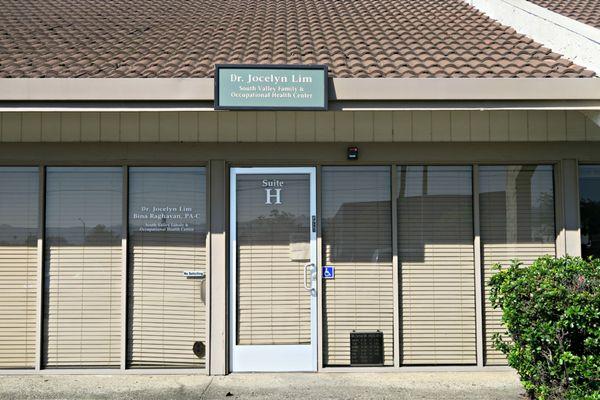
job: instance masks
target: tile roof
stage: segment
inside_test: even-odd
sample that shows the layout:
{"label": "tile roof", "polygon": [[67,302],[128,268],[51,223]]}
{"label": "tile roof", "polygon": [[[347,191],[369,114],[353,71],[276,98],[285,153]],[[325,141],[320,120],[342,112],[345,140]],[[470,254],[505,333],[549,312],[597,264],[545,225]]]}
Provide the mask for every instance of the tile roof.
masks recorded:
{"label": "tile roof", "polygon": [[594,74],[483,14],[462,0],[110,0],[0,0],[0,77],[212,77],[215,63],[328,64],[332,77],[590,77]]}
{"label": "tile roof", "polygon": [[600,0],[527,0],[532,3],[545,8],[562,15],[594,27],[600,29]]}

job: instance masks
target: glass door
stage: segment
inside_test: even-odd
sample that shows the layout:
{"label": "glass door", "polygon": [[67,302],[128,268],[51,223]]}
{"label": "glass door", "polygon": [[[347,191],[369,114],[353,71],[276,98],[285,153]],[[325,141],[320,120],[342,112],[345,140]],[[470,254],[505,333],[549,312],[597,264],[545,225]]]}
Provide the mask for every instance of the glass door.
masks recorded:
{"label": "glass door", "polygon": [[315,371],[317,362],[316,345],[316,274],[316,221],[315,168],[291,168],[235,168],[231,169],[230,240],[230,319],[231,371]]}

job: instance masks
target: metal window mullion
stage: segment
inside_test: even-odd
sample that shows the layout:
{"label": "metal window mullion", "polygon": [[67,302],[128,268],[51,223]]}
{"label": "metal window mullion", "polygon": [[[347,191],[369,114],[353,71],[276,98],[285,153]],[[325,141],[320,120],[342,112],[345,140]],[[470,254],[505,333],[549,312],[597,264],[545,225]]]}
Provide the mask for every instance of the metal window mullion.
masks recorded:
{"label": "metal window mullion", "polygon": [[564,187],[562,184],[562,165],[560,161],[553,166],[553,179],[555,223],[555,254],[558,256],[562,256],[566,255],[565,223],[564,216]]}
{"label": "metal window mullion", "polygon": [[122,250],[121,295],[121,350],[120,371],[126,370],[127,356],[127,302],[128,298],[127,294],[128,290],[128,233],[128,168],[125,164],[122,168],[122,230],[121,234]]}
{"label": "metal window mullion", "polygon": [[45,210],[45,165],[40,165],[38,174],[39,178],[38,187],[38,227],[37,250],[37,268],[36,291],[36,322],[35,361],[35,371],[41,371],[43,352],[43,334],[44,304],[43,300],[44,292],[44,252]]}
{"label": "metal window mullion", "polygon": [[479,186],[479,167],[477,163],[472,166],[473,198],[473,222],[474,244],[475,290],[475,303],[476,325],[476,361],[478,367],[484,367],[484,323],[483,318],[484,288],[482,269],[481,241],[480,230]]}
{"label": "metal window mullion", "polygon": [[323,325],[324,327],[323,315],[324,317],[323,308],[324,303],[323,294],[322,267],[323,266],[321,218],[322,202],[322,169],[321,165],[316,165],[316,194],[315,192],[316,199],[317,237],[316,241],[317,245],[317,263],[316,267],[317,271],[316,275],[317,277],[317,370],[320,371],[324,368]]}
{"label": "metal window mullion", "polygon": [[397,203],[396,197],[397,195],[397,164],[391,165],[391,196],[392,242],[393,294],[393,327],[394,331],[393,342],[393,363],[394,367],[400,367],[400,337],[401,333],[400,314],[400,278],[398,252],[398,226]]}
{"label": "metal window mullion", "polygon": [[[211,234],[212,230],[211,221],[212,221],[211,212],[211,182],[212,176],[211,172],[212,166],[209,161],[204,168],[205,180],[205,217],[207,230],[205,240],[205,264],[204,268],[206,272],[205,283],[206,287],[205,298],[205,354],[204,373],[210,376],[211,341],[211,305],[212,281],[211,277],[212,269],[212,238]],[[224,353],[227,350],[223,349]]]}

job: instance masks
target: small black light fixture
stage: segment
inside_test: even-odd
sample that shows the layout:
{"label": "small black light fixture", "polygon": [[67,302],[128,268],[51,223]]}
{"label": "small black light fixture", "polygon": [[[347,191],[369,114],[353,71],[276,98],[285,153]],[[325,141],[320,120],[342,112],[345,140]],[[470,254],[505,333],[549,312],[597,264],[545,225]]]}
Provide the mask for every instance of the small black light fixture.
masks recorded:
{"label": "small black light fixture", "polygon": [[359,150],[357,146],[349,146],[347,149],[347,159],[350,160],[357,160],[359,156]]}

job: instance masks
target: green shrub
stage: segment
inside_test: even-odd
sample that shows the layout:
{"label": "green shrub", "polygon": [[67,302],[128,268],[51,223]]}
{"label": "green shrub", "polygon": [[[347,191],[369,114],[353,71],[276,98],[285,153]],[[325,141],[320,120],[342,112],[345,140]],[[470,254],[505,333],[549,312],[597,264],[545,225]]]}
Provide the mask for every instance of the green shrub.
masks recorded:
{"label": "green shrub", "polygon": [[557,258],[547,256],[537,259],[531,267],[525,268],[515,260],[509,268],[495,267],[498,271],[490,280],[491,291],[490,298],[493,305],[503,310],[502,322],[507,331],[504,335],[495,335],[495,346],[506,355],[510,366],[516,369],[526,390],[531,398],[548,400],[553,399],[600,399],[600,260],[594,259],[586,260],[571,257]]}

